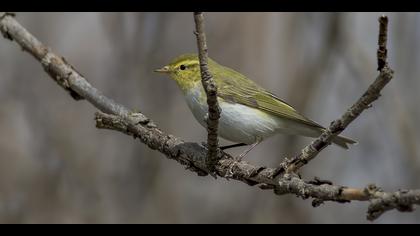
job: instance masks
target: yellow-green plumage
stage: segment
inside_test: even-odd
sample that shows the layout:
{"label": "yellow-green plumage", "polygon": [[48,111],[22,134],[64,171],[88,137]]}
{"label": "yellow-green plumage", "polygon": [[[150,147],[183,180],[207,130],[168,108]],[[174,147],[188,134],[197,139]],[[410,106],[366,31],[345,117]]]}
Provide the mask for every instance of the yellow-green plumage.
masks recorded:
{"label": "yellow-green plumage", "polygon": [[[209,58],[208,65],[211,73],[218,89],[218,98],[222,113],[219,122],[219,135],[224,138],[236,142],[240,142],[248,144],[258,142],[276,133],[282,133],[313,137],[319,136],[324,129],[322,126],[300,114],[291,106],[243,75],[227,67],[220,65]],[[201,83],[201,78],[198,58],[196,54],[186,54],[176,58],[168,65],[156,71],[168,73],[172,79],[174,79],[182,90],[187,103],[197,120],[204,126],[206,125],[205,118],[207,111],[206,96]],[[344,148],[348,148],[346,144],[352,144],[356,142],[352,140],[341,136],[336,138],[333,142]]]}

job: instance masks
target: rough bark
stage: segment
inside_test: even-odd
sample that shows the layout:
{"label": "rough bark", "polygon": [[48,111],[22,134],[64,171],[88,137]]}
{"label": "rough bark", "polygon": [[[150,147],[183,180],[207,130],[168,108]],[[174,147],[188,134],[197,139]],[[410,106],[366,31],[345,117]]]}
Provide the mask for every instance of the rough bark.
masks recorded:
{"label": "rough bark", "polygon": [[214,171],[214,167],[219,160],[217,155],[218,147],[218,124],[221,112],[218,104],[217,95],[217,87],[209,70],[208,65],[208,51],[205,32],[204,25],[204,17],[202,12],[194,12],[195,30],[195,34],[197,38],[198,54],[200,65],[201,76],[202,80],[202,84],[206,93],[207,97],[208,111],[207,126],[208,136],[207,140],[208,152],[207,161],[208,159],[208,165],[211,171]]}

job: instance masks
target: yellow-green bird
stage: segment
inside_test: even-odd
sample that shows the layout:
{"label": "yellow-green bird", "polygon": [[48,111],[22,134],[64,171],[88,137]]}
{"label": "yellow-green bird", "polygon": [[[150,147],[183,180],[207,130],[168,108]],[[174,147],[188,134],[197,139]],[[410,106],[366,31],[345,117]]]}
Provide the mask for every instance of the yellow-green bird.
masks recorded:
{"label": "yellow-green bird", "polygon": [[[218,102],[221,109],[221,115],[219,121],[219,128],[218,133],[220,137],[239,144],[227,146],[229,147],[245,145],[252,145],[238,157],[241,158],[246,155],[249,151],[266,138],[278,133],[297,135],[309,137],[318,137],[325,129],[324,127],[302,115],[291,106],[272,93],[263,88],[237,71],[221,65],[209,58],[208,61],[208,66],[218,89]],[[194,116],[203,127],[206,127],[206,121],[208,114],[208,108],[206,100],[206,94],[202,86],[199,61],[197,54],[184,54],[174,59],[167,65],[154,71],[168,74],[171,79],[175,80],[181,90],[188,105]],[[337,136],[332,142],[343,148],[348,149],[348,144],[353,144],[357,141],[341,136]]]}

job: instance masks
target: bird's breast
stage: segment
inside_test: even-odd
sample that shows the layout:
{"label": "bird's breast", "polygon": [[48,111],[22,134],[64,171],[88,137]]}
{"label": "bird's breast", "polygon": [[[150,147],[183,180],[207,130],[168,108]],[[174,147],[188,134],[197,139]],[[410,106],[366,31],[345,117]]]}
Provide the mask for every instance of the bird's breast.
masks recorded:
{"label": "bird's breast", "polygon": [[194,116],[197,120],[202,126],[206,126],[206,124],[205,117],[208,111],[205,92],[204,91],[201,87],[201,85],[197,85],[188,91],[184,93],[184,96],[187,104]]}
{"label": "bird's breast", "polygon": [[[278,120],[273,116],[257,109],[240,104],[227,102],[220,98],[218,98],[219,105],[221,109],[221,116],[219,120],[219,136],[230,141],[250,144],[255,142],[257,138],[265,138],[274,134],[278,126]],[[203,89],[199,88],[195,88],[185,93],[185,98],[189,108],[199,123],[204,127],[206,127],[206,122],[208,110],[205,93]]]}

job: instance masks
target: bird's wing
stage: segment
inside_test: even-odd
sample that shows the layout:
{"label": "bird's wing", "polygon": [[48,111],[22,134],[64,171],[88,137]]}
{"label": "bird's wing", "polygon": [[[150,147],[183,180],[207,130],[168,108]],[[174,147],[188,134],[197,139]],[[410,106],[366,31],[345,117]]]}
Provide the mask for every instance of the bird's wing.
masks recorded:
{"label": "bird's wing", "polygon": [[[292,120],[306,124],[314,127],[323,128],[322,126],[298,113],[294,108],[273,94],[262,88],[252,81],[235,71],[231,70],[226,75],[226,68],[224,71],[223,78],[216,78],[216,82],[218,87],[218,96],[227,102],[238,103],[251,107],[259,109],[282,118],[286,118]],[[218,76],[216,72],[215,76]]]}

